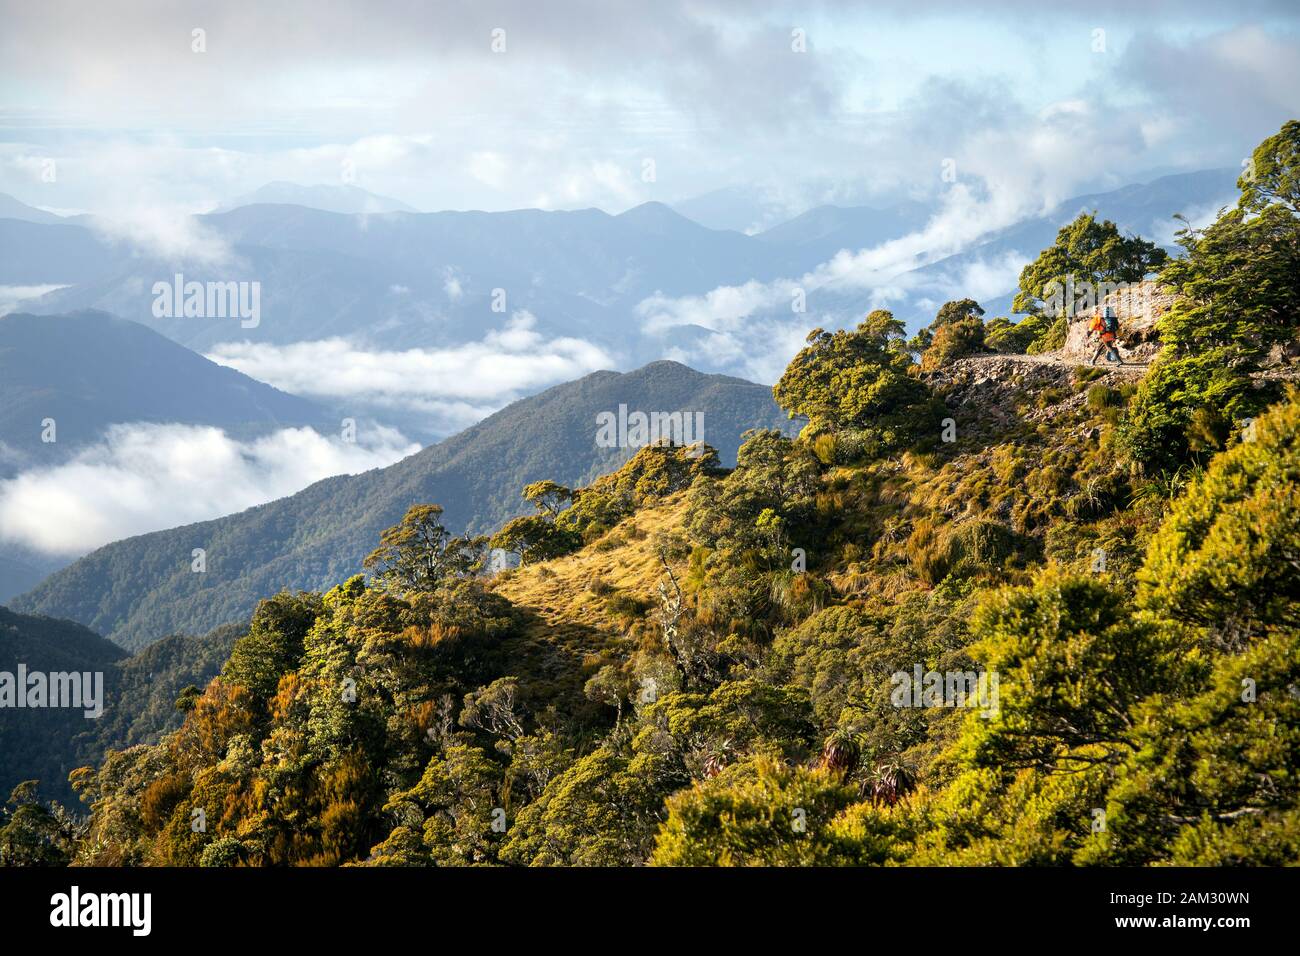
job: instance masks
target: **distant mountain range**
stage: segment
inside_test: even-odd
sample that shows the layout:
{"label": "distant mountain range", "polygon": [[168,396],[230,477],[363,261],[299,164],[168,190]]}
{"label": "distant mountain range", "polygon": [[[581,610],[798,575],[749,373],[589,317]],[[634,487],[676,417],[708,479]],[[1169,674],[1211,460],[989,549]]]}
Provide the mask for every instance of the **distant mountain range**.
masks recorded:
{"label": "distant mountain range", "polygon": [[[196,219],[199,226],[227,248],[228,261],[204,265],[179,263],[77,225],[0,219],[0,247],[14,251],[0,262],[0,286],[67,285],[24,304],[23,310],[50,314],[95,307],[138,321],[198,351],[232,339],[282,344],[340,336],[373,348],[447,347],[480,339],[505,321],[493,299],[503,290],[505,310],[529,309],[544,335],[577,337],[594,342],[628,368],[673,352],[691,332],[644,330],[635,307],[649,296],[702,295],[718,287],[801,277],[842,249],[859,250],[923,229],[933,210],[922,203],[903,203],[887,209],[823,206],[754,236],[702,226],[661,203],[648,203],[616,216],[598,210],[344,214],[297,205],[255,204]],[[1070,199],[1048,213],[995,232],[945,260],[921,262],[898,283],[899,293],[890,306],[913,327],[932,318],[937,297],[991,258],[1031,259],[1079,209],[1095,209],[1128,230],[1170,241],[1173,215],[1207,209],[1231,197],[1237,170],[1210,170]],[[150,288],[180,271],[193,281],[260,281],[263,319],[250,330],[227,318],[154,318]],[[872,290],[823,288],[809,294],[808,308],[824,326],[857,315]],[[702,354],[697,361],[710,372],[739,368],[726,354]],[[1015,291],[998,285],[980,293],[992,301]]]}
{"label": "distant mountain range", "polygon": [[818,206],[792,219],[757,234],[760,241],[789,249],[798,249],[808,260],[827,262],[843,249],[858,250],[872,247],[907,235],[922,227],[936,210],[932,204],[906,201],[885,208],[859,207]]}
{"label": "distant mountain range", "polygon": [[[229,260],[218,264],[179,264],[79,227],[0,220],[0,246],[27,250],[18,262],[0,263],[0,285],[68,284],[23,307],[41,313],[97,308],[141,322],[199,352],[233,339],[282,344],[344,335],[384,349],[448,345],[477,340],[506,319],[494,306],[494,290],[504,290],[504,310],[530,309],[544,334],[580,336],[630,358],[659,356],[661,349],[639,350],[632,306],[655,290],[679,295],[716,284],[779,275],[785,265],[772,249],[739,234],[707,230],[660,206],[640,207],[616,217],[599,211],[403,214],[351,216],[295,206],[256,205],[197,219],[201,227],[229,245]],[[170,280],[178,270],[190,281],[259,281],[262,319],[255,329],[226,318],[154,317],[152,283]]]}
{"label": "distant mountain range", "polygon": [[26,204],[7,194],[0,193],[0,219],[10,219],[45,224],[55,224],[63,221],[62,217],[38,208]]}
{"label": "distant mountain range", "polygon": [[321,184],[308,186],[279,181],[267,184],[250,193],[236,197],[219,205],[214,212],[225,212],[244,206],[263,204],[295,205],[344,214],[376,214],[396,212],[412,213],[418,211],[395,199],[374,194],[354,185],[344,184]]}
{"label": "distant mountain range", "polygon": [[[489,532],[527,509],[519,494],[526,483],[548,478],[575,487],[617,467],[632,453],[628,448],[601,448],[596,443],[596,415],[621,407],[649,412],[702,411],[704,440],[718,449],[725,461],[734,462],[742,433],[754,427],[793,427],[775,404],[767,387],[725,376],[702,374],[674,362],[657,362],[630,373],[599,372],[518,401],[471,428],[386,468],[323,480],[294,495],[226,517],[118,541],[81,558],[10,603],[13,610],[65,618],[90,626],[123,647],[137,649],[171,633],[201,633],[221,624],[245,619],[259,599],[283,589],[325,589],[357,572],[383,529],[396,523],[412,503],[433,502],[445,507],[445,524],[454,531]],[[191,551],[198,546],[207,550],[207,572],[191,572]]]}
{"label": "distant mountain range", "polygon": [[[337,432],[340,419],[318,404],[278,390],[200,356],[140,324],[94,311],[65,315],[35,315],[19,313],[0,316],[0,481],[25,470],[60,465],[85,446],[101,439],[110,425],[146,422],[214,426],[235,439],[249,440],[282,428],[308,426],[323,432]],[[8,541],[0,544],[0,602],[25,591],[68,561]],[[46,420],[53,420],[53,442],[43,441]]]}

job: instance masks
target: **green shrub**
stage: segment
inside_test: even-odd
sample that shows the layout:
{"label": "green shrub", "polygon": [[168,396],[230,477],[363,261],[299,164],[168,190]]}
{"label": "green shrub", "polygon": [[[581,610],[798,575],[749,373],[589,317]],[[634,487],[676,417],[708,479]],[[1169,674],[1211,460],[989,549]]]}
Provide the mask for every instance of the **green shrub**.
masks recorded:
{"label": "green shrub", "polygon": [[1235,630],[1238,637],[1266,625],[1300,625],[1295,608],[1300,596],[1300,574],[1295,557],[1300,554],[1300,400],[1294,398],[1255,421],[1252,436],[1215,458],[1204,475],[1187,489],[1151,542],[1143,569],[1139,573],[1141,605],[1170,619]]}
{"label": "green shrub", "polygon": [[652,606],[649,601],[632,595],[620,592],[609,596],[606,601],[606,606],[611,613],[626,624],[643,616]]}
{"label": "green shrub", "polygon": [[1091,386],[1088,390],[1086,398],[1087,407],[1094,411],[1101,411],[1105,409],[1119,406],[1123,404],[1123,398],[1118,390],[1107,385],[1098,383]]}
{"label": "green shrub", "polygon": [[810,420],[803,433],[809,437],[848,430],[863,433],[868,454],[879,454],[904,445],[933,426],[935,412],[927,386],[908,372],[914,366],[903,344],[903,325],[885,310],[876,310],[853,331],[843,330],[831,333],[816,328],[807,338],[808,345],[793,359],[772,392],[779,405],[793,417],[801,414]]}
{"label": "green shrub", "polygon": [[1186,464],[1199,461],[1218,450],[1231,425],[1255,413],[1263,405],[1265,396],[1256,393],[1236,351],[1229,348],[1218,348],[1185,357],[1159,361],[1141,382],[1116,434],[1121,448],[1142,467],[1158,471],[1173,471]]}
{"label": "green shrub", "polygon": [[1025,349],[1028,354],[1042,354],[1058,350],[1064,346],[1068,332],[1068,320],[1063,316],[1050,321]]}
{"label": "green shrub", "polygon": [[1007,317],[996,317],[985,324],[984,337],[985,346],[1001,354],[1023,354],[1036,335],[1032,326],[1026,322],[1012,323]]}
{"label": "green shrub", "polygon": [[1009,528],[997,522],[984,519],[973,519],[938,528],[927,518],[916,522],[906,548],[909,559],[919,577],[932,587],[950,576],[960,578],[986,575],[1001,576],[1017,553],[1017,538]]}
{"label": "green shrub", "polygon": [[984,325],[977,316],[942,325],[935,331],[932,343],[922,356],[921,367],[923,371],[933,371],[963,357],[985,351],[985,334]]}

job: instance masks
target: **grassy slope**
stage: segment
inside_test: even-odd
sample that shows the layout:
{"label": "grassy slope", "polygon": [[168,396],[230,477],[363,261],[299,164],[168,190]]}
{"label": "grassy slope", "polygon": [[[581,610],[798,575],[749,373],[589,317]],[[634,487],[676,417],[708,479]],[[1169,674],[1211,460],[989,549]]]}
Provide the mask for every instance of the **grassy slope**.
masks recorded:
{"label": "grassy slope", "polygon": [[537,690],[575,694],[581,691],[579,684],[605,664],[625,660],[636,648],[639,638],[612,606],[621,598],[630,598],[653,606],[657,599],[657,584],[666,577],[656,545],[658,536],[679,534],[687,512],[687,492],[681,492],[625,519],[602,538],[572,555],[515,569],[497,576],[493,588],[513,603],[524,619],[523,627],[506,648],[513,665],[507,669],[528,681],[563,684]]}
{"label": "grassy slope", "polygon": [[[950,546],[945,537],[972,520],[993,521],[1014,530],[1013,553],[997,567],[988,567],[987,582],[1023,579],[1026,570],[1050,558],[1087,561],[1095,542],[1105,539],[1117,564],[1124,567],[1136,558],[1133,529],[1116,541],[1114,527],[1090,527],[1084,499],[1088,480],[1114,466],[1097,451],[1107,412],[1088,408],[1087,393],[1095,385],[1120,385],[1120,377],[1103,370],[1082,374],[1063,366],[1032,366],[1002,380],[986,381],[987,369],[975,362],[957,362],[935,385],[951,395],[960,441],[938,452],[831,469],[824,475],[819,507],[832,518],[827,535],[808,549],[840,600],[881,597],[891,601],[910,591],[926,591],[932,585],[916,569]],[[655,540],[667,536],[685,539],[690,492],[683,492],[642,510],[575,554],[500,574],[493,587],[520,609],[526,624],[509,649],[513,671],[528,679],[588,677],[604,664],[625,660],[643,640],[656,640],[657,585],[666,578]],[[1077,533],[1064,540],[1046,532],[1069,514]],[[620,613],[619,601],[640,600],[650,611],[632,619]],[[927,538],[923,526],[933,526],[933,539]],[[673,562],[680,581],[685,567]]]}

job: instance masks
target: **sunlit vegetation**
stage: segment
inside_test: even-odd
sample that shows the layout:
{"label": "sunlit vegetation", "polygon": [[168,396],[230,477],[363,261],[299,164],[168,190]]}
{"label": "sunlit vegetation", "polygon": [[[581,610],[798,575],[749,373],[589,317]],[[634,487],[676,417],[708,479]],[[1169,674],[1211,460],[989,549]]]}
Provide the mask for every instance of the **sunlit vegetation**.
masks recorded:
{"label": "sunlit vegetation", "polygon": [[[874,311],[855,330],[813,332],[774,390],[782,407],[809,420],[798,438],[757,428],[726,471],[709,449],[646,447],[615,473],[573,490],[545,480],[521,489],[536,513],[509,523],[490,542],[523,562],[495,575],[483,564],[484,541],[448,537],[435,507],[418,504],[383,539],[369,569],[325,592],[282,593],[263,601],[216,679],[180,696],[183,723],[155,745],[132,746],[72,775],[91,817],[70,837],[65,817],[18,792],[0,821],[0,851],[16,862],[166,865],[1039,865],[1278,864],[1300,860],[1300,394],[1255,386],[1253,362],[1296,336],[1294,247],[1296,123],[1263,145],[1240,207],[1185,242],[1188,256],[1166,264],[1151,245],[1082,216],[1026,273],[1024,290],[1068,268],[1137,279],[1156,268],[1185,297],[1165,322],[1166,354],[1137,388],[1113,372],[1046,365],[971,392],[965,356],[1038,342],[960,299],[911,343],[891,314]],[[996,707],[899,705],[897,674],[996,674]]]}

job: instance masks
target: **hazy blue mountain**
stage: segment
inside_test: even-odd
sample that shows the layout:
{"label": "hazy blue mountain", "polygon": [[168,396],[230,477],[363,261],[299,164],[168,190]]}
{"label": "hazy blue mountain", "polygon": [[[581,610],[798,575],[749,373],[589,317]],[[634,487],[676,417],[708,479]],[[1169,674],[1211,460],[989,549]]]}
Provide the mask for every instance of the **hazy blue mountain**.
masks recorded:
{"label": "hazy blue mountain", "polygon": [[111,244],[84,226],[66,223],[51,224],[0,218],[0,285],[29,286],[86,283],[122,267],[131,259],[129,249]]}
{"label": "hazy blue mountain", "polygon": [[[323,480],[294,495],[234,515],[115,542],[85,556],[10,603],[15,610],[58,616],[85,623],[124,647],[140,648],[171,632],[197,633],[247,616],[260,598],[285,588],[324,589],[356,573],[383,529],[396,523],[413,502],[442,504],[449,529],[486,533],[527,509],[519,496],[524,484],[547,478],[575,487],[618,467],[631,450],[596,446],[596,415],[626,405],[631,410],[704,412],[703,438],[732,463],[743,432],[755,427],[791,427],[765,387],[731,377],[702,374],[674,362],[656,362],[631,373],[598,372],[514,403],[471,428],[386,468]],[[190,572],[191,550],[197,546],[207,549],[207,572]]]}
{"label": "hazy blue mountain", "polygon": [[[337,422],[317,403],[290,395],[196,354],[143,325],[100,312],[88,311],[65,315],[10,314],[0,317],[0,439],[13,457],[25,455],[30,465],[54,463],[84,444],[99,439],[109,424],[132,422],[172,422],[219,427],[237,437],[249,437],[282,427],[306,425],[336,427]],[[58,440],[50,444],[41,440],[43,418],[55,419]]]}
{"label": "hazy blue mountain", "polygon": [[862,207],[819,206],[756,235],[759,240],[799,251],[801,261],[812,259],[827,261],[842,249],[859,250],[905,236],[923,227],[935,208],[927,203],[908,201],[884,208]]}
{"label": "hazy blue mountain", "polygon": [[51,573],[71,563],[73,558],[49,555],[28,547],[4,541],[0,546],[0,603],[4,603],[34,587]]}
{"label": "hazy blue mountain", "polygon": [[777,261],[768,248],[734,232],[705,228],[659,203],[646,203],[614,217],[597,209],[570,211],[521,210],[491,213],[474,211],[360,218],[335,216],[314,210],[250,207],[204,220],[235,244],[279,249],[320,250],[390,263],[410,274],[429,272],[441,292],[447,268],[464,277],[465,292],[488,295],[495,286],[519,296],[535,285],[556,293],[586,297],[604,305],[636,300],[657,290],[669,294],[685,294],[710,283],[733,282],[770,274]]}
{"label": "hazy blue mountain", "polygon": [[324,211],[347,214],[375,214],[397,212],[416,213],[414,208],[393,198],[377,195],[354,185],[344,184],[330,184],[302,185],[290,182],[278,181],[264,185],[250,193],[239,196],[222,203],[215,212],[225,212],[241,207],[260,204],[298,205]]}
{"label": "hazy blue mountain", "polygon": [[[41,316],[19,313],[0,316],[0,480],[26,469],[59,464],[86,445],[100,439],[109,425],[132,422],[175,423],[218,426],[235,438],[250,439],[284,427],[305,425],[332,431],[338,427],[338,417],[315,403],[277,390],[229,368],[214,363],[139,324],[95,311],[67,315]],[[6,541],[0,544],[0,603],[27,590],[71,559],[51,556]],[[57,441],[42,442],[43,419],[55,419]]]}
{"label": "hazy blue mountain", "polygon": [[0,193],[0,219],[9,219],[46,224],[56,224],[62,221],[62,217],[38,208],[26,204],[7,194]]}
{"label": "hazy blue mountain", "polygon": [[[655,203],[615,217],[595,209],[572,212],[515,211],[349,216],[296,206],[255,205],[200,219],[202,224],[232,244],[232,262],[216,267],[184,266],[141,255],[122,262],[107,249],[98,274],[64,279],[72,270],[53,263],[30,271],[55,276],[41,281],[75,283],[27,306],[45,313],[95,307],[136,320],[199,351],[233,339],[285,343],[344,335],[386,348],[445,346],[478,339],[507,318],[492,308],[494,289],[506,290],[506,311],[530,310],[544,334],[582,337],[633,363],[661,355],[663,348],[640,340],[634,305],[655,292],[678,295],[753,278],[776,278],[786,267],[786,253],[735,233],[706,229]],[[228,318],[154,318],[152,283],[169,280],[179,270],[188,281],[259,281],[262,319],[255,329]]]}
{"label": "hazy blue mountain", "polygon": [[708,228],[731,230],[743,233],[753,233],[789,219],[790,215],[785,206],[769,190],[744,184],[738,184],[718,189],[673,203],[671,207],[684,216]]}

